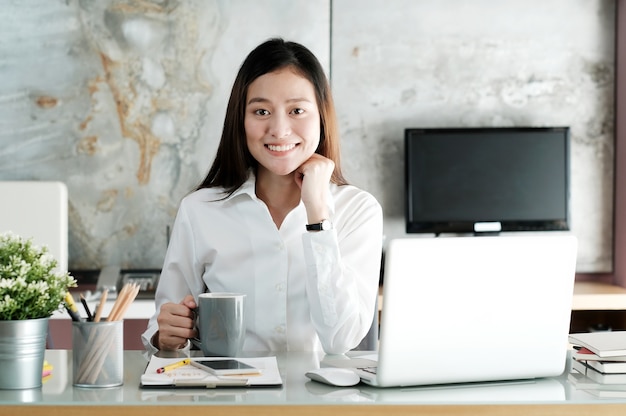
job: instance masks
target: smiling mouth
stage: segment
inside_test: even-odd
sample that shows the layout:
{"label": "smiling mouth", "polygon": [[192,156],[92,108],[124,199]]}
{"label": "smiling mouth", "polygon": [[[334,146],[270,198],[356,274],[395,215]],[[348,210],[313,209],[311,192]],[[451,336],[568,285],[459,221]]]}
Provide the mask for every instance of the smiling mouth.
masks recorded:
{"label": "smiling mouth", "polygon": [[267,144],[266,146],[270,151],[281,152],[285,152],[294,149],[296,146],[296,144],[292,143],[293,144],[275,145]]}

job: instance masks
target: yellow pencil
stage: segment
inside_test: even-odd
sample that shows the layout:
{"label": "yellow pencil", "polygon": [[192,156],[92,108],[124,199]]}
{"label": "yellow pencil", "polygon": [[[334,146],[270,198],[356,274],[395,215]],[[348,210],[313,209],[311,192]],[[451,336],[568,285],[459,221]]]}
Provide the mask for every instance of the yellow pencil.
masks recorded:
{"label": "yellow pencil", "polygon": [[158,373],[161,373],[175,369],[181,367],[190,363],[190,359],[184,359],[184,360],[159,368],[155,371]]}

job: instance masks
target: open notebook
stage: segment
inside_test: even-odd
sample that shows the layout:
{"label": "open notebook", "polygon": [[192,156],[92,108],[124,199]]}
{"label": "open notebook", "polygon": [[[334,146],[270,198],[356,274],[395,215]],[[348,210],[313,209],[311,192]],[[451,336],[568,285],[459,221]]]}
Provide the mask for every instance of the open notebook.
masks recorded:
{"label": "open notebook", "polygon": [[[216,376],[204,370],[191,365],[186,365],[164,372],[156,372],[161,368],[181,361],[182,358],[163,358],[153,355],[141,377],[140,388],[169,388],[192,387],[212,388],[223,387],[278,387],[282,385],[282,381],[278,367],[276,357],[237,358],[237,360],[256,368],[260,372],[248,375]],[[219,360],[223,358],[190,357],[191,360]]]}
{"label": "open notebook", "polygon": [[[375,369],[357,370],[363,382],[377,386],[408,386],[449,383],[525,379],[560,375],[565,369],[578,240],[569,234],[538,234],[535,235],[419,238],[391,240],[386,251],[379,354],[374,359]],[[368,367],[369,360],[359,359],[351,363],[325,361],[331,365]]]}

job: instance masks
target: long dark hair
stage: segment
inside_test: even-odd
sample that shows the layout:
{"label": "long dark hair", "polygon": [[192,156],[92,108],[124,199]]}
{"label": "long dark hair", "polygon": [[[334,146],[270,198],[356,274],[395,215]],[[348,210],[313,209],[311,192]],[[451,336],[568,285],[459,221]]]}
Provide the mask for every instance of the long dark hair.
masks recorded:
{"label": "long dark hair", "polygon": [[213,163],[207,175],[197,189],[213,187],[223,187],[228,194],[234,192],[247,180],[249,168],[256,172],[257,162],[248,151],[244,122],[248,88],[253,81],[263,75],[287,67],[291,68],[311,82],[314,87],[320,115],[320,144],[315,152],[334,161],[335,167],[330,181],[343,186],[346,182],[341,171],[339,140],[336,115],[329,83],[318,59],[303,45],[278,38],[274,38],[263,43],[250,52],[240,67],[233,86],[227,108],[220,143]]}

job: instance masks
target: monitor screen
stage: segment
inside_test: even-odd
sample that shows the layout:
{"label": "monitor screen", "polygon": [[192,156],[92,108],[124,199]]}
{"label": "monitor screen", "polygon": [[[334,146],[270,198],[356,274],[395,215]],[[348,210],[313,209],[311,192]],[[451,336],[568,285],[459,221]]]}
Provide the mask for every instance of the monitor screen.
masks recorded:
{"label": "monitor screen", "polygon": [[411,128],[405,130],[406,233],[451,233],[517,231],[569,230],[569,129],[565,127],[541,128],[518,128]]}

